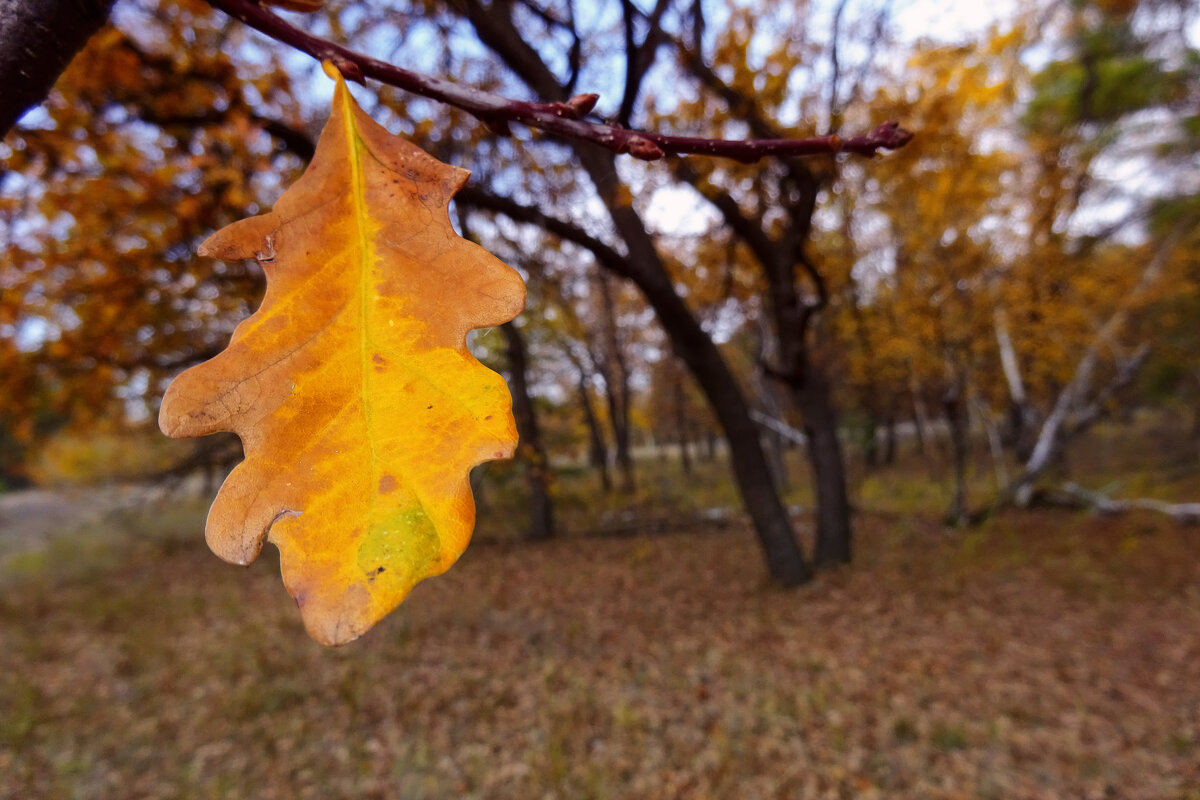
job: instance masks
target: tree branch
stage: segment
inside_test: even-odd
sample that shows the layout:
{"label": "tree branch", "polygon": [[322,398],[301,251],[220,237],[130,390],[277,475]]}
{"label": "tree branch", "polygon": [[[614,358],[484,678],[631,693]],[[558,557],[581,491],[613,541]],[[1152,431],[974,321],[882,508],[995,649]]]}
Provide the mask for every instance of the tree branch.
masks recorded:
{"label": "tree branch", "polygon": [[481,210],[488,210],[502,214],[515,221],[534,224],[563,240],[571,242],[591,252],[599,262],[614,273],[626,278],[630,277],[630,269],[626,257],[614,248],[593,236],[573,223],[547,215],[537,208],[521,204],[509,198],[486,191],[469,183],[455,195],[454,201]]}
{"label": "tree branch", "polygon": [[658,134],[583,120],[599,97],[593,94],[578,95],[565,102],[538,103],[514,100],[395,66],[313,35],[293,25],[251,0],[209,0],[211,5],[272,38],[320,60],[331,60],[347,78],[361,82],[366,77],[464,110],[496,130],[503,131],[509,122],[516,122],[562,138],[595,144],[616,154],[628,154],[649,162],[669,155],[700,155],[726,157],[750,164],[766,156],[795,156],[846,153],[868,156],[904,146],[913,135],[894,122],[883,123],[866,135],[845,138],[830,136],[796,139],[728,140]]}
{"label": "tree branch", "polygon": [[1200,524],[1200,503],[1174,503],[1148,498],[1114,499],[1103,493],[1087,489],[1074,483],[1064,483],[1060,491],[1069,498],[1082,503],[1087,507],[1101,514],[1110,515],[1119,514],[1134,510],[1146,510],[1161,513],[1179,522],[1187,524]]}
{"label": "tree branch", "polygon": [[627,127],[631,125],[632,114],[645,76],[654,61],[658,46],[664,42],[666,38],[660,26],[661,18],[671,3],[667,0],[658,0],[652,13],[647,19],[649,30],[641,44],[636,43],[634,37],[634,16],[642,16],[630,0],[622,0],[626,54],[626,69],[624,93],[617,119],[620,124]]}
{"label": "tree branch", "polygon": [[5,88],[0,94],[0,139],[4,136],[27,109],[43,101],[56,80],[74,56],[107,19],[112,0],[0,0],[0,84]]}

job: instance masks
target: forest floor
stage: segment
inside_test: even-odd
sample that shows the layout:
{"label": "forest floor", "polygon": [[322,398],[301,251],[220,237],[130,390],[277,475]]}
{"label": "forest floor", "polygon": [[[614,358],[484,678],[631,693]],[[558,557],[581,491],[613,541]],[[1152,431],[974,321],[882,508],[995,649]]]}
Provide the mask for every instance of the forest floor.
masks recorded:
{"label": "forest floor", "polygon": [[1007,512],[974,529],[946,530],[935,513],[893,510],[859,515],[857,562],[791,592],[769,586],[754,538],[741,522],[677,527],[664,532],[566,538],[544,544],[479,540],[448,574],[420,585],[402,607],[356,643],[331,651],[310,642],[279,579],[273,547],[249,570],[231,568],[207,553],[200,534],[205,502],[169,498],[143,508],[123,508],[64,524],[39,547],[0,551],[0,798],[514,798],[747,798],[1094,798],[1200,800],[1200,531],[1148,513],[1109,518],[1068,511]]}

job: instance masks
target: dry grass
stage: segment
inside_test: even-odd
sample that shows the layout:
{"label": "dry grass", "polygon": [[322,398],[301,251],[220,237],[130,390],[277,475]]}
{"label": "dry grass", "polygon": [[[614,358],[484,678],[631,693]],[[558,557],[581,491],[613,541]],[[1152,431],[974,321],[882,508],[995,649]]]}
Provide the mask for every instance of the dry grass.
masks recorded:
{"label": "dry grass", "polygon": [[863,519],[860,563],[792,593],[767,588],[754,539],[746,531],[689,531],[648,538],[570,540],[539,546],[477,544],[448,575],[422,585],[402,608],[361,641],[333,652],[309,642],[268,558],[246,572],[220,563],[202,548],[195,511],[176,510],[171,517],[121,519],[9,566],[0,589],[0,798],[802,798],[1200,798],[1200,533],[1145,516],[1113,520],[1047,512],[1002,517],[983,529],[951,535],[917,516]]}

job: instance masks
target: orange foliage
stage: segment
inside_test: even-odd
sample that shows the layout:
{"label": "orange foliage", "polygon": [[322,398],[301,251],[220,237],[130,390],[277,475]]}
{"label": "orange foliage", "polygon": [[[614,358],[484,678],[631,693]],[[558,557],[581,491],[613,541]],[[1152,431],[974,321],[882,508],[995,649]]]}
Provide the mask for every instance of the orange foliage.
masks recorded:
{"label": "orange foliage", "polygon": [[183,374],[170,386],[161,408],[160,425],[171,436],[198,436],[228,429],[241,436],[248,457],[228,478],[210,512],[206,533],[211,549],[232,563],[250,563],[267,537],[280,548],[283,578],[315,640],[331,646],[355,639],[398,604],[418,581],[447,570],[467,546],[475,514],[466,473],[484,460],[510,457],[517,439],[504,380],[478,363],[464,347],[467,331],[512,319],[524,304],[524,287],[517,274],[480,248],[454,234],[446,205],[468,176],[383,130],[356,106],[339,77],[330,118],[309,169],[268,214],[237,222],[209,238],[200,253],[231,261],[253,257],[265,268],[269,287],[261,309],[239,326],[227,351]]}

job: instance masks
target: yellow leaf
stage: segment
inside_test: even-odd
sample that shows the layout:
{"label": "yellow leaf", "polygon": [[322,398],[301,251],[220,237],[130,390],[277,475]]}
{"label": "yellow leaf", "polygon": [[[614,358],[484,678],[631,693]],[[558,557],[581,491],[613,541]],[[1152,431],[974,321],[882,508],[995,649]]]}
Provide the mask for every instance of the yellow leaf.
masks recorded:
{"label": "yellow leaf", "polygon": [[268,214],[239,221],[213,235],[199,251],[228,261],[257,258],[268,276],[262,307],[238,327],[226,351],[177,377],[164,397],[159,426],[171,437],[197,436],[225,430],[239,434],[247,456],[224,483],[209,514],[205,535],[212,550],[228,561],[245,565],[257,556],[265,539],[279,546],[284,583],[298,604],[310,635],[330,646],[355,639],[401,602],[416,582],[447,570],[465,549],[475,521],[468,471],[482,461],[511,457],[516,441],[510,396],[501,377],[478,363],[464,346],[468,330],[511,320],[524,306],[524,286],[517,273],[479,247],[455,235],[446,205],[469,173],[441,163],[374,123],[353,101],[339,77],[332,112],[309,168]]}

